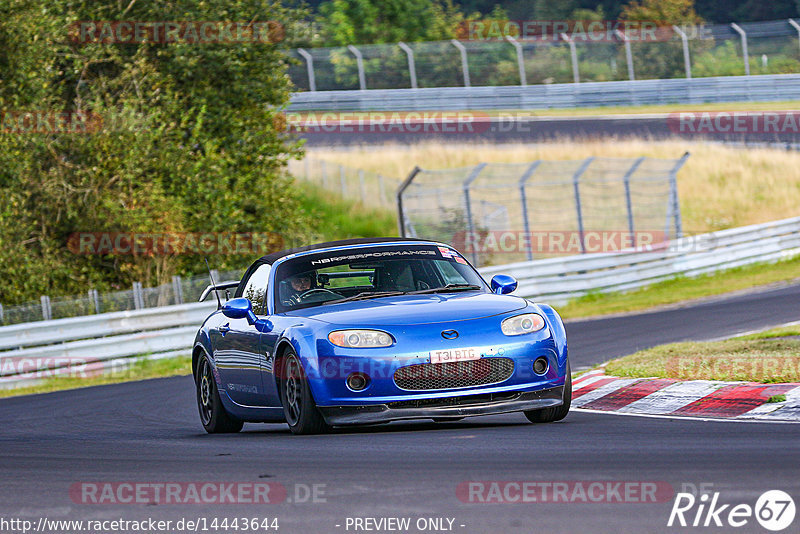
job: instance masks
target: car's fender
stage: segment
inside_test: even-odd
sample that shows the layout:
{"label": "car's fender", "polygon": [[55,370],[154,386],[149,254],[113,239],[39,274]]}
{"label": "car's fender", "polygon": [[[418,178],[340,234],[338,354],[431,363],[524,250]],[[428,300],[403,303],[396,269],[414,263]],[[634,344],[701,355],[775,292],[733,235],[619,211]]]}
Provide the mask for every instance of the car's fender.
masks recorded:
{"label": "car's fender", "polygon": [[551,330],[558,354],[559,364],[565,366],[568,355],[567,340],[565,327],[562,319],[556,310],[552,306],[545,304],[536,304],[545,316],[545,318]]}

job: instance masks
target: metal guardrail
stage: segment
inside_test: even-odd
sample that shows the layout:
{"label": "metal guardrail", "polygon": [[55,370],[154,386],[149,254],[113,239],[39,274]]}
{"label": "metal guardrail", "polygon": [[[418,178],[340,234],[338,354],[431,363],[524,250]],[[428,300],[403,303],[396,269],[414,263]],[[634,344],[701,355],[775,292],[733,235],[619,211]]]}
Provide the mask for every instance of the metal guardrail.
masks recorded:
{"label": "metal guardrail", "polygon": [[[672,240],[664,250],[630,250],[619,253],[589,254],[502,265],[479,269],[486,280],[499,273],[514,275],[520,283],[516,294],[539,301],[557,304],[588,293],[628,290],[680,275],[690,276],[754,263],[781,260],[800,254],[800,217]],[[212,302],[54,320],[0,327],[0,347],[7,349],[0,352],[0,388],[26,385],[42,380],[41,374],[30,370],[50,370],[77,365],[94,368],[145,354],[167,356],[189,353],[194,334],[205,316],[215,308]],[[13,362],[28,361],[25,374],[15,373]]]}
{"label": "metal guardrail", "polygon": [[360,91],[332,91],[293,93],[288,111],[292,112],[313,111],[431,111],[540,109],[619,106],[719,103],[746,101],[783,101],[800,99],[800,73],[774,75],[732,76],[682,79],[669,79],[548,84],[524,86],[497,86],[402,89],[379,89]]}

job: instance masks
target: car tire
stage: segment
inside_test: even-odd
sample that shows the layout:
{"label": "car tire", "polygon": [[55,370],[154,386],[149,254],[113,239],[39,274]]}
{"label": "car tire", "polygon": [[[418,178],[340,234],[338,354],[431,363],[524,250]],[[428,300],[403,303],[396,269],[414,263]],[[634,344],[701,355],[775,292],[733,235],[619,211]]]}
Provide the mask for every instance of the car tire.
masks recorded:
{"label": "car tire", "polygon": [[525,411],[524,413],[528,420],[533,423],[546,423],[558,421],[564,419],[570,410],[572,393],[572,384],[570,364],[567,362],[566,376],[564,388],[563,403],[558,406],[542,409]]}
{"label": "car tire", "polygon": [[203,354],[198,363],[195,379],[196,385],[197,401],[201,422],[207,433],[235,433],[241,431],[244,422],[235,418],[226,412],[222,403],[207,355]]}
{"label": "car tire", "polygon": [[325,421],[314,400],[300,360],[292,348],[288,348],[283,354],[281,369],[281,381],[280,394],[286,420],[292,433],[298,435],[318,434],[328,432],[331,428]]}

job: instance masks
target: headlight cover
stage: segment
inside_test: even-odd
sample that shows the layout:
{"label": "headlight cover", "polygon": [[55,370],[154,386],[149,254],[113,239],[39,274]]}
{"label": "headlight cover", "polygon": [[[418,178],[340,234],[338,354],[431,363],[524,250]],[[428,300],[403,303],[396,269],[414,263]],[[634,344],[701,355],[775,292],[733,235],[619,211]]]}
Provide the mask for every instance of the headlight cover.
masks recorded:
{"label": "headlight cover", "polygon": [[524,314],[508,318],[502,321],[501,326],[501,330],[505,335],[512,336],[536,332],[544,328],[547,325],[541,315],[534,313]]}
{"label": "headlight cover", "polygon": [[333,344],[340,347],[349,348],[367,348],[388,347],[392,345],[394,341],[391,335],[385,332],[377,330],[340,330],[329,333],[328,340]]}

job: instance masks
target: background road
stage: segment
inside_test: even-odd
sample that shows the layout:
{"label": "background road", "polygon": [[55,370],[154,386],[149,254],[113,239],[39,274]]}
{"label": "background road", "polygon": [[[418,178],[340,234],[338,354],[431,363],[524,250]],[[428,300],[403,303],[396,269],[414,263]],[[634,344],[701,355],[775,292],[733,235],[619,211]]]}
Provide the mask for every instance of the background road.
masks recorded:
{"label": "background road", "polygon": [[[719,503],[755,503],[759,494],[770,489],[784,489],[800,503],[799,425],[642,418],[575,412],[558,424],[533,426],[520,414],[474,418],[454,423],[436,424],[423,421],[340,431],[332,435],[299,437],[290,435],[285,425],[246,425],[243,434],[208,436],[202,431],[195,408],[193,384],[190,377],[176,377],[0,400],[0,477],[0,517],[102,519],[264,517],[279,517],[281,533],[343,533],[346,516],[454,517],[454,532],[475,533],[590,532],[665,532],[673,499],[655,504],[482,504],[461,502],[455,495],[458,483],[474,480],[579,481],[663,481],[679,492],[683,484],[711,483],[721,494]],[[751,295],[744,295],[690,307],[633,316],[569,323],[570,349],[573,362],[587,364],[653,344],[686,338],[701,339],[798,319],[798,285]],[[83,481],[172,482],[178,481],[277,482],[286,487],[292,501],[296,484],[323,484],[326,502],[255,505],[91,505],[74,503],[67,492],[73,483]],[[737,532],[764,532],[753,520]]]}
{"label": "background road", "polygon": [[325,123],[324,114],[320,120],[324,126],[299,134],[309,147],[315,147],[394,143],[409,144],[432,141],[450,143],[484,142],[493,144],[527,142],[543,142],[557,140],[575,140],[599,138],[622,138],[655,139],[680,138],[695,141],[703,139],[739,143],[774,143],[795,145],[800,142],[800,133],[788,130],[777,133],[766,133],[733,131],[729,132],[717,131],[700,135],[684,127],[683,131],[678,122],[668,114],[629,114],[576,117],[518,117],[509,112],[504,115],[468,120],[468,126],[459,126],[456,120],[448,121],[439,121],[438,126],[449,129],[448,133],[418,130],[408,131],[418,127],[392,126],[388,121],[372,128],[355,126],[337,127],[333,122]]}

